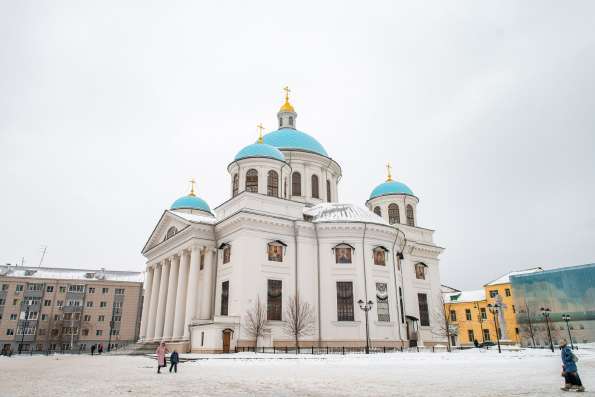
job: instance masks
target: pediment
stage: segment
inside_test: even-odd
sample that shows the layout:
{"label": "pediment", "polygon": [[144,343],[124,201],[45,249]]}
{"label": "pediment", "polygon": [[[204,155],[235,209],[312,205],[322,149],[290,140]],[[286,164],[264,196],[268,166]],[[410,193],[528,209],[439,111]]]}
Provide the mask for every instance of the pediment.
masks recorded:
{"label": "pediment", "polygon": [[153,248],[174,235],[191,226],[191,222],[166,210],[162,215],[141,252],[143,254],[144,254]]}

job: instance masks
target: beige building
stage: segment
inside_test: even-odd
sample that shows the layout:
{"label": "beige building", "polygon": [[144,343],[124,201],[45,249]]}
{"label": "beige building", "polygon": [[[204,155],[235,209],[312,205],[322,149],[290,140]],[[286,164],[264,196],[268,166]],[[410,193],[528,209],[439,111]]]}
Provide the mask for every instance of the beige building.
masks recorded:
{"label": "beige building", "polygon": [[77,351],[88,351],[93,344],[102,344],[106,351],[109,343],[113,349],[138,340],[142,299],[142,285],[144,274],[139,272],[32,267],[14,266],[0,266],[0,346],[3,350],[10,346],[15,353],[22,343],[22,351],[70,350]]}

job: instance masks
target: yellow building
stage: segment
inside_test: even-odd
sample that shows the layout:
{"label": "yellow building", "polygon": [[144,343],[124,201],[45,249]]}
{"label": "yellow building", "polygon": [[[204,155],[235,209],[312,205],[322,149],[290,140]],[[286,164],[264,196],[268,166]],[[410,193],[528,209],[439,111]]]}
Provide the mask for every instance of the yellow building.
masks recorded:
{"label": "yellow building", "polygon": [[[499,328],[500,344],[519,344],[519,329],[516,319],[516,309],[513,299],[513,291],[509,276],[542,271],[539,267],[525,270],[510,272],[495,280],[486,284],[480,290],[462,291],[447,287],[443,288],[445,319],[449,323],[451,346],[473,346],[475,341],[480,344],[486,342],[497,342],[496,329]],[[491,311],[489,305],[494,306],[498,305],[498,311]]]}

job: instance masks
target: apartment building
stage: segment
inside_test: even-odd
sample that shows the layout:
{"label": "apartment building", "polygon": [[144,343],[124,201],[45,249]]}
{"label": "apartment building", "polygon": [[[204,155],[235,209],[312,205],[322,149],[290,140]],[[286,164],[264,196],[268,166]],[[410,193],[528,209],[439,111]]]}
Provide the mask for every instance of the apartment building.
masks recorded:
{"label": "apartment building", "polygon": [[144,274],[140,272],[54,268],[0,265],[0,347],[4,349],[10,346],[15,353],[20,349],[24,351],[89,350],[92,344],[103,344],[105,350],[109,345],[113,348],[136,342],[139,334]]}

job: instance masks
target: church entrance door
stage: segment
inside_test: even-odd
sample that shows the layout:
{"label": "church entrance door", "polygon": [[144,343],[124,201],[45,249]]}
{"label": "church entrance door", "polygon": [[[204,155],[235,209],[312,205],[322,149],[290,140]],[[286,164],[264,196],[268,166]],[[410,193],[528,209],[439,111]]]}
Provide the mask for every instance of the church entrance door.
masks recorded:
{"label": "church entrance door", "polygon": [[228,353],[230,352],[230,348],[231,336],[233,331],[229,329],[227,329],[223,331],[223,351],[224,353]]}

